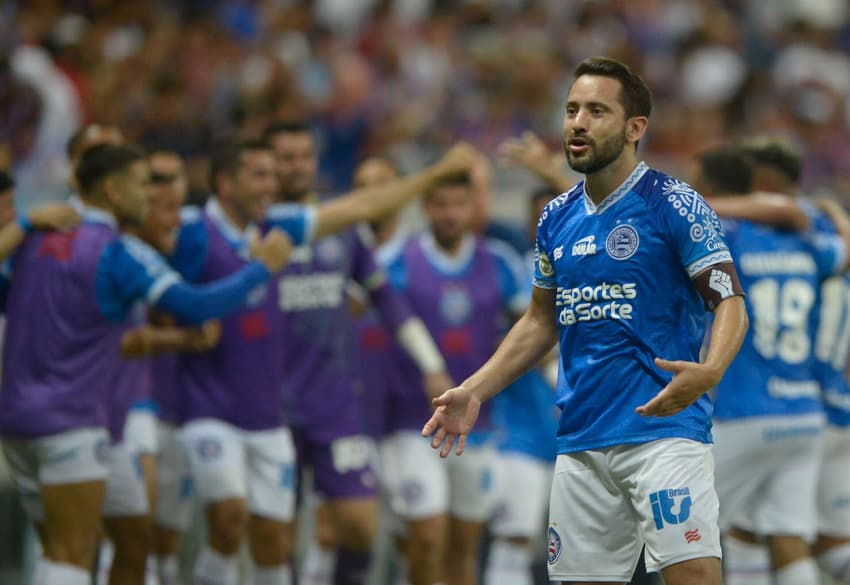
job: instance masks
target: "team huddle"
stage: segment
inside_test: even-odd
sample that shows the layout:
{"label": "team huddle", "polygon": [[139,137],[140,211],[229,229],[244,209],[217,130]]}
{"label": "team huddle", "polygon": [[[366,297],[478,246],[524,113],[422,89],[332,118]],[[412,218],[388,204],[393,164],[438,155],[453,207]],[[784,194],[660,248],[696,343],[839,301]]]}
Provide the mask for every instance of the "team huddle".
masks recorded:
{"label": "team huddle", "polygon": [[[324,201],[315,198],[317,162],[310,126],[275,122],[258,138],[221,140],[209,151],[211,195],[202,207],[186,207],[186,169],[173,151],[140,152],[112,128],[89,126],[76,134],[68,148],[76,193],[66,205],[48,205],[10,218],[0,230],[2,296],[7,320],[0,399],[1,443],[25,509],[36,526],[42,552],[35,570],[35,585],[87,585],[102,540],[114,549],[107,577],[109,584],[180,584],[178,554],[196,499],[204,513],[208,537],[193,569],[196,584],[239,584],[238,551],[246,544],[252,562],[247,580],[257,585],[365,584],[381,519],[401,560],[395,581],[412,585],[474,585],[529,585],[548,503],[548,567],[551,581],[625,583],[631,579],[643,548],[647,570],[661,572],[667,584],[746,585],[816,585],[819,567],[838,583],[850,583],[850,390],[845,379],[850,355],[850,220],[836,204],[797,197],[800,159],[780,141],[760,140],[706,151],[691,185],[638,161],[635,148],[647,128],[652,99],[643,81],[618,61],[595,57],[580,64],[565,107],[564,140],[567,162],[586,178],[573,186],[539,161],[553,160],[531,136],[505,145],[504,154],[549,183],[529,199],[529,229],[506,232],[476,219],[476,180],[484,156],[467,144],[454,145],[437,163],[403,178],[386,158],[367,158],[357,169],[352,193]],[[302,562],[294,568],[296,498],[310,489],[317,530]],[[426,227],[418,235],[401,233],[397,212],[420,196]],[[492,537],[485,568],[480,572],[480,546],[487,526]]]}

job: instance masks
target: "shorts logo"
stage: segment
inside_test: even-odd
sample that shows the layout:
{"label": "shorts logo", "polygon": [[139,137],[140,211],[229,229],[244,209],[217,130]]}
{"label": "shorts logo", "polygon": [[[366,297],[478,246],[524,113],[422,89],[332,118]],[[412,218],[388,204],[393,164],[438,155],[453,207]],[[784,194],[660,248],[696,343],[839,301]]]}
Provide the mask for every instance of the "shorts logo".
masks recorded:
{"label": "shorts logo", "polygon": [[633,255],[639,246],[639,237],[637,232],[631,225],[619,225],[610,232],[606,240],[606,249],[610,257],[616,260],[623,260],[627,259]]}
{"label": "shorts logo", "polygon": [[198,455],[203,461],[207,461],[215,459],[221,456],[222,452],[222,447],[221,443],[218,439],[210,438],[205,438],[198,441],[196,448]]}
{"label": "shorts logo", "polygon": [[404,502],[408,505],[412,505],[421,501],[424,493],[424,489],[421,483],[415,480],[409,480],[404,482],[403,482],[401,491]]}
{"label": "shorts logo", "polygon": [[685,538],[688,543],[692,543],[701,540],[701,536],[698,529],[693,529],[684,533]]}
{"label": "shorts logo", "polygon": [[562,549],[562,543],[559,535],[553,526],[548,527],[548,564],[552,565],[557,561],[560,556]]}
{"label": "shorts logo", "polygon": [[[667,525],[677,525],[685,522],[690,516],[690,512],[692,505],[692,501],[688,487],[675,489],[667,489],[652,493],[649,497],[656,529],[661,530]],[[673,512],[678,502],[678,512]]]}

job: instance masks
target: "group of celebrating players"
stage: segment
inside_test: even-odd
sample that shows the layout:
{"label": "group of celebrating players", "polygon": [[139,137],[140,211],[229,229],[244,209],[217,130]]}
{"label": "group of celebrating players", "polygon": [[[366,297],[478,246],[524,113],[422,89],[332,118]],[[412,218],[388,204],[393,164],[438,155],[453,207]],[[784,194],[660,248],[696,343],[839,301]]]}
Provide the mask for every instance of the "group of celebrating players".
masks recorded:
{"label": "group of celebrating players", "polygon": [[[140,584],[153,573],[160,585],[180,583],[178,552],[196,497],[206,515],[207,539],[194,567],[195,583],[234,585],[240,580],[237,552],[246,542],[252,561],[249,580],[259,585],[318,585],[365,583],[380,519],[386,519],[400,558],[398,583],[471,585],[478,580],[481,539],[488,523],[492,539],[483,576],[487,585],[528,585],[552,483],[548,557],[551,579],[574,583],[629,580],[644,542],[647,568],[662,571],[669,584],[713,583],[710,565],[699,582],[670,567],[720,555],[719,538],[724,537],[724,571],[729,585],[816,585],[819,565],[838,583],[850,583],[850,394],[846,380],[850,342],[850,220],[833,201],[814,205],[797,193],[801,159],[780,141],[758,139],[701,154],[692,187],[633,159],[649,115],[649,94],[637,77],[614,61],[593,58],[580,66],[567,105],[564,129],[568,163],[589,179],[571,187],[541,143],[530,135],[504,145],[505,157],[539,175],[548,185],[529,199],[531,224],[506,243],[476,233],[475,181],[483,156],[467,144],[454,145],[436,164],[404,178],[382,157],[361,162],[350,194],[322,201],[315,199],[316,153],[310,126],[275,122],[256,140],[221,140],[210,149],[210,197],[203,207],[184,207],[188,183],[181,158],[171,151],[142,152],[125,142],[117,129],[94,125],[80,130],[68,146],[76,193],[66,205],[49,205],[10,217],[0,231],[6,325],[0,409],[2,446],[24,506],[37,528],[42,552],[35,570],[36,585],[88,584],[101,540],[112,541],[110,585]],[[315,502],[316,535],[297,571],[292,570],[296,497],[308,468]],[[400,233],[397,211],[420,195],[427,228],[417,235]],[[697,380],[687,360],[705,342],[705,364],[724,363],[717,376]],[[713,389],[715,446],[710,448],[711,401],[703,389],[684,402],[669,398],[673,386]],[[455,412],[478,386],[484,398],[501,392],[466,419]],[[596,198],[600,173],[625,168],[624,178]],[[596,357],[601,350],[626,364],[621,370],[602,367]],[[447,455],[457,434],[463,456],[441,460],[433,445]],[[716,312],[710,340],[703,340],[706,309]],[[666,467],[683,473],[646,489]],[[532,333],[534,348],[520,351],[518,331]],[[667,347],[666,359],[646,360],[652,349]],[[647,448],[633,455],[615,448],[635,443]],[[535,328],[541,303],[550,324]],[[616,392],[592,397],[620,377]],[[488,361],[515,320],[503,348]],[[627,385],[639,369],[640,387]]]}

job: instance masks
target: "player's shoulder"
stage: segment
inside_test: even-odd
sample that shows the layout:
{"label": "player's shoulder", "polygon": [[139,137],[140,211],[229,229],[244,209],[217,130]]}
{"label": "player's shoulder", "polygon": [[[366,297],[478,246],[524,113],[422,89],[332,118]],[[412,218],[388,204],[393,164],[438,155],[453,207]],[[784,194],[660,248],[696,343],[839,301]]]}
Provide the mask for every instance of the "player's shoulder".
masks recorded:
{"label": "player's shoulder", "polygon": [[544,214],[548,212],[549,216],[559,213],[580,201],[584,190],[584,180],[577,183],[567,191],[560,194],[551,199],[544,208]]}
{"label": "player's shoulder", "polygon": [[161,254],[146,242],[131,234],[122,234],[120,238],[115,242],[117,248],[116,253],[116,259],[121,259],[123,253],[132,260],[148,268],[155,267],[160,267],[165,265],[165,261]]}

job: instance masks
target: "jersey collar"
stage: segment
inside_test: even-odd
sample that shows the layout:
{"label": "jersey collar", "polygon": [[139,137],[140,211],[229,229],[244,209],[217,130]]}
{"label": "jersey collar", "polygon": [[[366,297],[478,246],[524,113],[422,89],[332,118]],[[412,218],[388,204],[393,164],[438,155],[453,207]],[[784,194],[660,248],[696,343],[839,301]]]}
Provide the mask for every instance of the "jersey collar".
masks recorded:
{"label": "jersey collar", "polygon": [[445,253],[438,245],[431,232],[426,232],[421,237],[421,243],[423,252],[426,257],[438,270],[444,274],[451,275],[462,273],[469,265],[474,254],[475,246],[475,237],[470,234],[466,234],[463,238],[459,252],[456,256],[451,256]]}
{"label": "jersey collar", "polygon": [[259,235],[258,228],[253,224],[249,224],[243,231],[229,219],[219,203],[216,197],[210,197],[205,207],[205,211],[230,244],[241,253],[246,252],[254,235]]}
{"label": "jersey collar", "polygon": [[107,211],[99,208],[83,205],[82,209],[78,210],[82,216],[82,220],[87,223],[93,223],[105,225],[117,230],[117,221],[114,216],[114,215]]}
{"label": "jersey collar", "polygon": [[582,185],[582,193],[586,211],[590,215],[603,213],[628,194],[631,190],[643,176],[649,168],[645,162],[641,161],[636,166],[626,180],[610,194],[597,206],[586,192],[586,181]]}

